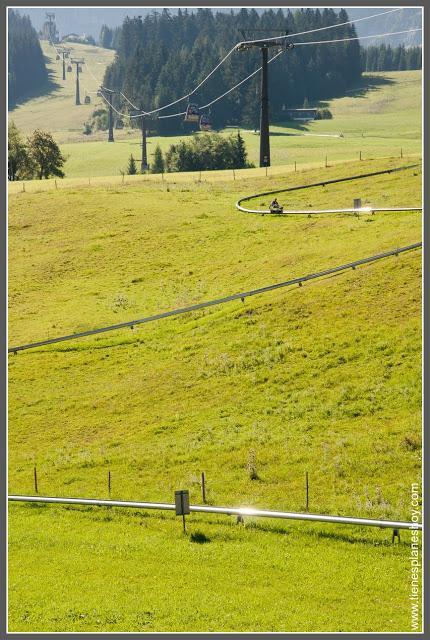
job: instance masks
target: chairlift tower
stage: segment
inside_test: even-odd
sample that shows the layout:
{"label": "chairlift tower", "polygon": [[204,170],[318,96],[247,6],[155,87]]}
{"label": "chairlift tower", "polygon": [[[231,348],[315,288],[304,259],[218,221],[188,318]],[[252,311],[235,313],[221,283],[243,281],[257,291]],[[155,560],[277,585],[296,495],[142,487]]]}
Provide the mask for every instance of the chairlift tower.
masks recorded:
{"label": "chairlift tower", "polygon": [[149,167],[147,157],[147,121],[145,117],[145,113],[143,107],[143,103],[144,102],[140,101],[140,110],[134,110],[133,113],[134,116],[139,117],[140,115],[141,133],[142,136],[141,141],[141,156],[140,160],[141,166],[141,173],[144,173]]}
{"label": "chairlift tower", "polygon": [[71,59],[71,63],[76,65],[76,85],[75,104],[77,105],[81,105],[80,98],[79,76],[80,68],[80,64],[82,64],[85,62],[84,59]]}
{"label": "chairlift tower", "polygon": [[64,82],[66,79],[66,66],[65,59],[71,51],[71,50],[72,49],[63,47],[58,49],[62,57],[62,78]]}
{"label": "chairlift tower", "polygon": [[43,32],[46,38],[53,43],[58,42],[56,25],[55,22],[55,13],[47,12],[45,14],[46,19],[47,19],[43,25]]}
{"label": "chairlift tower", "polygon": [[[293,43],[286,42],[285,38],[274,39],[272,38],[267,39],[249,40],[246,35],[245,30],[240,30],[244,41],[238,44],[236,48],[239,51],[245,51],[255,47],[260,48],[262,57],[261,93],[260,116],[260,167],[270,167],[270,148],[269,125],[269,106],[268,83],[268,54],[269,48],[277,47],[278,48],[292,49],[294,47]],[[248,30],[251,31],[263,31],[268,32],[265,30]],[[287,30],[284,35],[288,35]]]}
{"label": "chairlift tower", "polygon": [[112,99],[114,94],[119,92],[105,87],[100,87],[98,94],[99,95],[103,96],[108,103],[109,107],[108,118],[108,142],[114,142],[113,129],[113,110]]}
{"label": "chairlift tower", "polygon": [[142,113],[141,118],[141,130],[142,138],[141,161],[141,172],[144,173],[148,169],[147,152],[147,131],[145,115],[143,109],[143,104],[141,101],[140,108]]}

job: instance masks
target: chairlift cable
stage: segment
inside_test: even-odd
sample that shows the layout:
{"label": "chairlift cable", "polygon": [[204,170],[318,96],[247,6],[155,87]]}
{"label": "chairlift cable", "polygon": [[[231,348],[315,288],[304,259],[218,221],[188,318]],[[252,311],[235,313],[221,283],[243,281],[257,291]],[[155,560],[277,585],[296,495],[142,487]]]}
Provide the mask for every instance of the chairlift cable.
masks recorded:
{"label": "chairlift cable", "polygon": [[[187,99],[197,91],[216,71],[229,57],[236,49],[238,44],[237,42],[234,46],[204,79],[191,91],[182,97],[163,106],[145,113],[147,115],[153,114],[172,106],[183,100]],[[278,38],[266,38],[266,40],[273,40],[289,38],[328,29],[334,28],[361,21],[370,19],[405,9],[401,7],[369,16],[329,26],[286,35]],[[180,115],[184,115],[182,111]],[[256,42],[254,41],[247,41],[250,42]]]}
{"label": "chairlift cable", "polygon": [[[266,38],[263,40],[269,41],[295,37],[295,36],[304,35],[312,33],[339,27],[374,18],[384,15],[403,10],[408,7],[400,7],[398,8],[392,9],[373,15],[351,20],[345,22],[318,28],[296,33],[283,35],[275,37]],[[249,43],[257,42],[260,40],[256,39],[257,40],[251,40],[245,42]]]}
{"label": "chairlift cable", "polygon": [[[228,90],[208,103],[200,107],[201,109],[205,109],[209,107],[227,95],[247,81],[255,75],[260,71],[261,71],[262,67],[260,66],[250,74]],[[159,119],[172,117],[184,115],[187,112],[181,112],[177,113],[164,116],[158,116]],[[273,56],[267,61],[270,63],[283,53],[283,50]]]}
{"label": "chairlift cable", "polygon": [[316,45],[323,44],[327,44],[343,42],[355,40],[359,40],[373,38],[389,36],[402,34],[407,33],[411,33],[419,31],[423,31],[421,27],[412,29],[406,30],[381,34],[377,34],[357,37],[351,37],[339,39],[331,40],[316,41],[306,42],[302,42],[294,43],[294,46]]}
{"label": "chairlift cable", "polygon": [[[396,32],[392,32],[381,34],[375,34],[370,36],[352,37],[341,39],[318,41],[304,42],[294,43],[294,46],[300,46],[316,44],[326,44],[357,40],[403,34],[406,33],[410,33],[418,31],[422,31],[422,28],[415,28]],[[199,108],[204,109],[210,106],[224,97],[244,83],[252,77],[262,69],[261,66],[227,91],[208,103]],[[178,112],[180,113],[171,114],[167,116],[158,116],[159,119],[164,118],[177,117],[185,114],[187,112]],[[284,50],[282,50],[269,59],[267,63],[270,63],[284,52]],[[140,116],[129,116],[132,118]]]}
{"label": "chairlift cable", "polygon": [[[186,99],[193,95],[222,65],[236,49],[239,43],[237,43],[227,53],[217,65],[209,72],[197,86],[185,95],[161,107],[148,111],[139,110],[139,114],[132,116],[127,116],[127,114],[121,114],[125,117],[135,118],[144,115],[150,115],[157,113]],[[283,39],[329,29],[351,24],[365,20],[367,20],[398,11],[403,10],[404,6],[376,14],[353,20],[346,21],[346,22],[319,28],[272,38],[265,38],[269,41]],[[134,109],[138,110],[125,94],[121,94],[131,105]],[[167,117],[174,117],[174,115],[182,115],[186,112],[182,112]],[[258,41],[259,40],[250,40],[249,43]],[[241,82],[234,86],[240,86]],[[224,95],[228,95],[229,91]],[[318,44],[316,43],[308,43],[311,44]],[[301,45],[302,43],[296,43]],[[249,76],[255,75],[255,73]]]}

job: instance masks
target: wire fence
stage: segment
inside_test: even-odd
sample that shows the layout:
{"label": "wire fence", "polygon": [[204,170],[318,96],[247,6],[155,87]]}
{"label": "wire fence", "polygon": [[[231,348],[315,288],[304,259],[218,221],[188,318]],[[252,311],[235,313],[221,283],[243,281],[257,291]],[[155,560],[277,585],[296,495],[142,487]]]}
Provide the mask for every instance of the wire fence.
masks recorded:
{"label": "wire fence", "polygon": [[[152,173],[129,175],[122,173],[116,175],[94,176],[67,178],[52,178],[45,180],[25,180],[8,182],[8,192],[10,196],[22,193],[40,193],[55,190],[64,190],[76,188],[99,188],[130,187],[142,185],[171,185],[187,183],[218,183],[266,177],[273,178],[310,169],[321,168],[329,168],[358,160],[378,160],[404,158],[400,148],[398,155],[389,154],[377,156],[372,153],[371,157],[365,157],[365,154],[360,152],[348,158],[338,158],[332,159],[325,155],[319,160],[308,162],[293,160],[285,164],[272,166],[264,168],[258,167],[244,169],[206,170],[152,174]],[[418,157],[420,154],[408,154],[408,157]]]}

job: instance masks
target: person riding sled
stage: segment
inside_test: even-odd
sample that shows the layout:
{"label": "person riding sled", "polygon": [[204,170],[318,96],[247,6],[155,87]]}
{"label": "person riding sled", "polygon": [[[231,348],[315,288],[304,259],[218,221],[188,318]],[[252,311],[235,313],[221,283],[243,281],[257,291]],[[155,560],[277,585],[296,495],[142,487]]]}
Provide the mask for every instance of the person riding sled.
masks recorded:
{"label": "person riding sled", "polygon": [[281,212],[283,211],[283,207],[279,205],[279,204],[276,198],[274,198],[270,205],[270,211],[273,212]]}

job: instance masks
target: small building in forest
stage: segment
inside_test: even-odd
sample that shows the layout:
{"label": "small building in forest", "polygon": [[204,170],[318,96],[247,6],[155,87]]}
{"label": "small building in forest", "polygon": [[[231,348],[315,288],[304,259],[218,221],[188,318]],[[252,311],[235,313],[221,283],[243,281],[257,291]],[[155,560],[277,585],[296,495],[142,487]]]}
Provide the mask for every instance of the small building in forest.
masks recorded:
{"label": "small building in forest", "polygon": [[318,108],[302,108],[300,109],[286,109],[284,110],[286,118],[289,120],[306,121],[314,120],[316,119]]}

